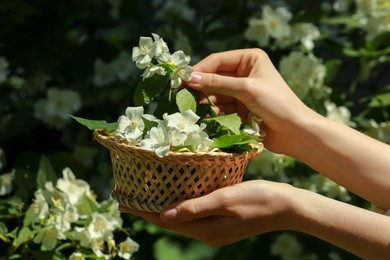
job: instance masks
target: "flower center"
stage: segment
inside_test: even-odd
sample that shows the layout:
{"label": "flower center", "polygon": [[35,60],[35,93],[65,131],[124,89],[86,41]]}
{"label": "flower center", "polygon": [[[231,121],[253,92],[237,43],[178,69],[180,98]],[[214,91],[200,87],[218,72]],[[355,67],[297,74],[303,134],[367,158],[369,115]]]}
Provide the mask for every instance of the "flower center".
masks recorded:
{"label": "flower center", "polygon": [[184,69],[180,69],[178,72],[178,76],[181,78],[183,78],[185,75],[185,70]]}
{"label": "flower center", "polygon": [[131,119],[130,123],[131,129],[133,129],[137,128],[138,122],[136,119]]}
{"label": "flower center", "polygon": [[149,51],[149,49],[146,45],[144,46],[140,46],[140,51],[143,55],[147,55]]}

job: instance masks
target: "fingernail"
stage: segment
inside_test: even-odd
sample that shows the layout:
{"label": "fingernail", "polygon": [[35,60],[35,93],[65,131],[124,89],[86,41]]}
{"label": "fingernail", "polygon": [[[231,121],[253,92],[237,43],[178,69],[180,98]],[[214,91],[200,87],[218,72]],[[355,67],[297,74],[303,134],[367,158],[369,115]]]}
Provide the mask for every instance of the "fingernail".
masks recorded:
{"label": "fingernail", "polygon": [[174,219],[176,217],[177,213],[177,209],[175,208],[171,208],[164,212],[164,218],[167,219]]}
{"label": "fingernail", "polygon": [[196,84],[200,83],[202,78],[201,74],[194,72],[191,74],[191,78],[189,82],[192,83]]}

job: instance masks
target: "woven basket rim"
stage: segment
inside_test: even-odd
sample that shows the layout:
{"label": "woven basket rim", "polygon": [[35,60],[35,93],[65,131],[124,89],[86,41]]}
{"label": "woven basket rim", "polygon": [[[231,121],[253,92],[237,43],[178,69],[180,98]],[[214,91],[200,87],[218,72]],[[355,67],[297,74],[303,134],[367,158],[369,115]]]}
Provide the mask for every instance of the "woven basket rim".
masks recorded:
{"label": "woven basket rim", "polygon": [[264,149],[263,143],[259,141],[258,146],[254,147],[253,151],[246,151],[242,153],[234,153],[226,152],[218,150],[191,152],[193,151],[171,151],[165,156],[161,158],[157,156],[153,150],[147,150],[140,147],[136,145],[130,143],[126,140],[122,139],[118,137],[112,136],[107,135],[105,129],[96,129],[93,133],[93,138],[103,145],[110,149],[110,148],[105,145],[108,142],[115,145],[123,148],[135,150],[156,158],[158,161],[164,158],[168,159],[171,157],[184,157],[204,156],[227,157],[236,157],[238,156],[249,157],[248,159],[254,158],[261,153]]}

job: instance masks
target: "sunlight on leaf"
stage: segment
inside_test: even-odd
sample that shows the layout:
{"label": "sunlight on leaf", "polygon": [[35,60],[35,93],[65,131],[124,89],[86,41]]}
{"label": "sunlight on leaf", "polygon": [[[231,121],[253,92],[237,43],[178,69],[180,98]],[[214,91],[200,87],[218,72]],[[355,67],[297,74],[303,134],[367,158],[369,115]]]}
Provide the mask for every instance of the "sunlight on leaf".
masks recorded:
{"label": "sunlight on leaf", "polygon": [[241,118],[236,114],[228,114],[230,115],[226,115],[210,118],[204,121],[214,121],[218,122],[221,126],[225,127],[231,131],[235,134],[238,135],[240,134]]}
{"label": "sunlight on leaf", "polygon": [[179,111],[182,113],[188,110],[192,110],[195,114],[197,111],[197,106],[199,97],[199,93],[194,92],[187,89],[182,89],[177,93],[176,100]]}

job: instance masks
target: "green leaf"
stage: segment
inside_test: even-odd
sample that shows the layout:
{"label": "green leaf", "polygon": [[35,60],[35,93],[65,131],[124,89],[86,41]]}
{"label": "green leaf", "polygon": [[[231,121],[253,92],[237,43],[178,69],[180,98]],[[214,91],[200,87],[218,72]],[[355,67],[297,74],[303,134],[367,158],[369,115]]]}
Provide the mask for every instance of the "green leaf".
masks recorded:
{"label": "green leaf", "polygon": [[199,93],[193,90],[188,90],[190,89],[183,88],[177,93],[176,98],[176,102],[180,112],[182,113],[188,110],[192,110],[195,113],[197,113],[197,108],[199,97]]}
{"label": "green leaf", "polygon": [[219,123],[222,127],[225,127],[230,130],[233,134],[238,135],[240,134],[241,120],[241,119],[236,113],[234,114],[224,115],[211,118],[207,119],[204,120],[207,121],[215,121]]}
{"label": "green leaf", "polygon": [[143,137],[145,136],[148,131],[152,128],[157,126],[158,124],[157,122],[153,121],[147,119],[142,116],[141,117],[144,123]]}
{"label": "green leaf", "polygon": [[84,194],[83,196],[82,203],[87,214],[92,214],[93,212],[98,210],[98,206],[97,205],[91,198]]}
{"label": "green leaf", "polygon": [[241,135],[223,135],[217,138],[214,138],[213,140],[217,147],[218,148],[227,148],[235,146],[240,146],[251,143],[256,143],[256,140],[252,138],[250,138],[247,134],[243,133],[239,134]]}
{"label": "green leaf", "polygon": [[369,103],[369,107],[385,107],[390,106],[390,92],[386,92],[388,93],[385,93],[371,97],[371,102]]}
{"label": "green leaf", "polygon": [[33,234],[29,228],[25,227],[23,227],[19,232],[17,237],[14,243],[15,243],[15,247],[19,247],[22,244],[26,242],[32,238]]}
{"label": "green leaf", "polygon": [[176,98],[172,98],[170,101],[168,97],[159,101],[156,108],[155,107],[154,113],[153,113],[156,118],[162,119],[163,114],[166,113],[171,114],[179,111],[176,102]]}
{"label": "green leaf", "polygon": [[6,235],[4,234],[8,233],[8,229],[6,225],[2,222],[0,222],[0,234],[2,235]]}
{"label": "green leaf", "polygon": [[248,144],[258,144],[259,140],[258,138],[250,136],[243,132],[239,135],[223,135],[219,137],[215,138],[213,138],[214,144],[215,142],[216,147],[226,152],[240,153],[246,151],[250,151],[254,148]]}
{"label": "green leaf", "polygon": [[339,59],[329,59],[331,60],[327,60],[324,64],[326,68],[326,75],[325,82],[328,83],[332,81],[339,70],[339,69],[341,65],[341,60]]}
{"label": "green leaf", "polygon": [[57,180],[57,176],[52,165],[48,159],[44,156],[42,156],[39,165],[39,167],[37,175],[37,180],[38,188],[44,189],[45,187],[45,183],[50,181],[51,182],[54,184],[55,184]]}
{"label": "green leaf", "polygon": [[135,106],[143,106],[150,103],[154,99],[159,96],[159,94],[163,92],[164,88],[168,86],[169,78],[168,74],[164,76],[156,74],[155,75],[151,77],[144,80],[140,80],[137,85],[134,94],[133,99]]}
{"label": "green leaf", "polygon": [[390,36],[390,32],[388,32],[380,34],[370,41],[369,40],[366,44],[366,47],[371,50],[376,50],[387,49],[389,48]]}
{"label": "green leaf", "polygon": [[23,220],[23,226],[28,226],[36,220],[36,214],[34,213],[34,209],[31,207],[29,207],[26,212],[25,215],[24,219]]}
{"label": "green leaf", "polygon": [[82,118],[70,115],[70,117],[71,117],[81,124],[85,126],[90,130],[101,129],[101,128],[106,129],[109,131],[113,131],[117,129],[117,122],[109,123],[108,123],[104,120],[94,120]]}

